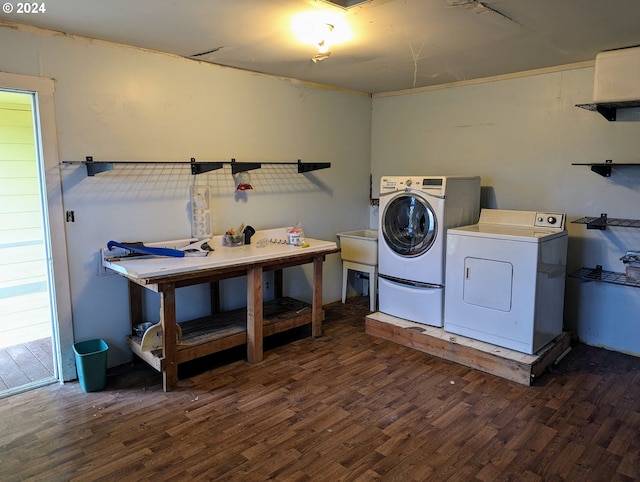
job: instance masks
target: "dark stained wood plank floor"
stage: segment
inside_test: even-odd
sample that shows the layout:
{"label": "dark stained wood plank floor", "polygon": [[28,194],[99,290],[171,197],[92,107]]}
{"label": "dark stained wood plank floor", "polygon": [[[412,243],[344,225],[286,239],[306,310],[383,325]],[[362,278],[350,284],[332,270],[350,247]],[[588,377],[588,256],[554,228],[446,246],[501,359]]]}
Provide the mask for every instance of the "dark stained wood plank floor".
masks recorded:
{"label": "dark stained wood plank floor", "polygon": [[85,481],[107,480],[326,481],[631,481],[640,479],[640,358],[578,344],[561,362],[529,388],[364,334],[368,300],[364,298],[327,306],[323,337],[270,341],[263,363],[249,366],[241,351],[183,368],[178,391],[163,393],[160,374],[143,364],[110,370],[105,391],[85,394],[76,383],[49,386],[0,400],[0,471],[2,480]]}

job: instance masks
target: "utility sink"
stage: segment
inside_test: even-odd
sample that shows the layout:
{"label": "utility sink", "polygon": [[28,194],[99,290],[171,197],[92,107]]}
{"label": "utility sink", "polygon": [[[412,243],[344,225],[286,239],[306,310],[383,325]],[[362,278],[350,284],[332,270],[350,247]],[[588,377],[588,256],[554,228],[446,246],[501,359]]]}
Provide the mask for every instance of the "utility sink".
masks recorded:
{"label": "utility sink", "polygon": [[341,255],[342,260],[362,264],[374,266],[378,263],[378,231],[374,229],[362,229],[338,233],[336,234],[340,241]]}

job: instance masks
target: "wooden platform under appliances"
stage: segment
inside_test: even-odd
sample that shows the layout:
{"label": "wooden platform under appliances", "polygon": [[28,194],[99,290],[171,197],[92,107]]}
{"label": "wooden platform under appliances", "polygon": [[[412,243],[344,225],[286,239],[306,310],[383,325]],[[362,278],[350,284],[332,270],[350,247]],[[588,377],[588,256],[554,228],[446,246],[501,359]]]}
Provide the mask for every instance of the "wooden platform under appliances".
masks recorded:
{"label": "wooden platform under appliances", "polygon": [[442,329],[397,318],[377,311],[366,317],[366,333],[387,340],[476,369],[525,385],[529,385],[566,352],[571,342],[569,333],[564,332],[534,355],[530,355],[446,332]]}

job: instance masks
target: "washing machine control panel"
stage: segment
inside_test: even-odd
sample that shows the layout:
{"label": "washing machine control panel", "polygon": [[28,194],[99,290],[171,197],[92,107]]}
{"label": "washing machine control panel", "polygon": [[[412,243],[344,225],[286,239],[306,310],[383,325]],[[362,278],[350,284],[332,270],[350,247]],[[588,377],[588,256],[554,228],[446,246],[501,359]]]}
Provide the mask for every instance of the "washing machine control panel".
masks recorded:
{"label": "washing machine control panel", "polygon": [[562,230],[565,226],[565,213],[560,213],[538,212],[537,211],[535,219],[535,227],[556,228]]}
{"label": "washing machine control panel", "polygon": [[390,176],[381,178],[381,193],[387,193],[413,189],[425,191],[433,191],[438,195],[443,188],[444,182],[444,177],[412,177]]}

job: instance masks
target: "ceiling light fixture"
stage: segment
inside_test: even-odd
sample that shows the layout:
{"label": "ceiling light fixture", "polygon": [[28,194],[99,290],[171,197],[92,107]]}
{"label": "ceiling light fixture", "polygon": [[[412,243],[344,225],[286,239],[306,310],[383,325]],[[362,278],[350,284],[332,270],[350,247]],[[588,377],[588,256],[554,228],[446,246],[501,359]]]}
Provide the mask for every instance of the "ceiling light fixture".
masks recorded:
{"label": "ceiling light fixture", "polygon": [[[332,8],[338,8],[342,10],[346,10],[350,9],[354,7],[361,6],[361,4],[368,4],[374,2],[374,0],[306,0],[306,2],[314,6],[318,6]],[[384,1],[391,1],[389,0],[375,0],[377,4],[381,3]]]}
{"label": "ceiling light fixture", "polygon": [[308,12],[297,15],[292,19],[292,30],[297,39],[301,42],[312,45],[318,49],[318,53],[312,57],[313,62],[318,62],[324,60],[330,56],[332,46],[337,43],[349,40],[352,36],[351,30],[342,15],[333,14],[330,12],[322,11],[320,12]]}
{"label": "ceiling light fixture", "polygon": [[330,50],[329,52],[323,53],[319,53],[315,55],[310,59],[315,63],[322,61],[330,57],[331,53]]}
{"label": "ceiling light fixture", "polygon": [[318,49],[318,54],[314,55],[311,60],[315,63],[319,62],[326,59],[331,55],[330,44],[330,36],[334,28],[334,26],[330,24],[326,24],[319,26],[317,47]]}
{"label": "ceiling light fixture", "polygon": [[319,53],[330,53],[330,42],[329,42],[331,34],[334,30],[334,26],[328,23],[319,27],[318,42],[318,49]]}

